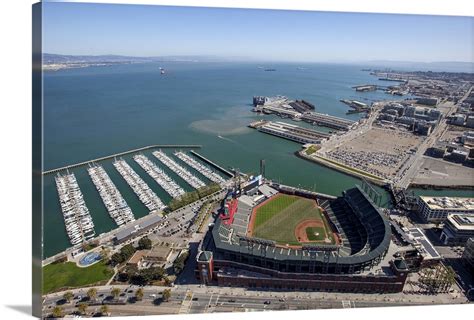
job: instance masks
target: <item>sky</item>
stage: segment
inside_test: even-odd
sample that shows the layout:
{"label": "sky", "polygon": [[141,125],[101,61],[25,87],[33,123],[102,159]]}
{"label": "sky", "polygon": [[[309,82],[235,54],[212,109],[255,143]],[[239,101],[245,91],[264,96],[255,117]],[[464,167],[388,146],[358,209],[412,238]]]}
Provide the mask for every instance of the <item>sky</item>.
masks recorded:
{"label": "sky", "polygon": [[351,62],[381,60],[424,62],[455,61],[469,62],[474,60],[474,18],[466,17],[344,13],[295,11],[168,7],[160,6],[61,3],[43,3],[43,52],[49,53],[79,55],[94,55],[111,54],[137,56],[202,55],[243,60],[314,62]]}

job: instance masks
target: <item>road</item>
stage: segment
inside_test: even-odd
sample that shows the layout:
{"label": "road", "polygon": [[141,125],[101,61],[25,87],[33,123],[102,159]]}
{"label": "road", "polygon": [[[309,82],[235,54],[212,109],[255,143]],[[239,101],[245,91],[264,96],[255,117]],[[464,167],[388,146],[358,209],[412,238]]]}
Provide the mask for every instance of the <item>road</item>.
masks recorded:
{"label": "road", "polygon": [[[420,168],[423,162],[423,156],[428,148],[432,146],[435,142],[439,140],[447,129],[448,129],[447,118],[451,115],[456,111],[458,105],[460,104],[467,98],[474,87],[471,86],[464,96],[459,100],[457,104],[453,104],[448,111],[443,117],[438,125],[434,129],[430,136],[429,136],[421,143],[416,152],[413,156],[409,158],[407,162],[399,169],[400,175],[394,179],[394,183],[395,187],[403,189],[407,189],[411,181],[416,175]],[[444,103],[450,103],[449,101]]]}
{"label": "road", "polygon": [[[175,314],[250,311],[322,309],[337,308],[351,308],[414,305],[419,305],[431,303],[460,303],[465,301],[457,300],[442,300],[436,301],[433,297],[397,294],[353,294],[310,292],[286,292],[252,291],[241,288],[209,287],[196,285],[192,286],[180,286],[173,288],[170,299],[166,302],[161,299],[161,293],[166,287],[144,287],[144,300],[124,305],[108,305],[113,316],[126,315],[157,314]],[[45,296],[43,311],[45,315],[49,314],[58,301],[62,300],[62,293]],[[132,298],[137,287],[123,286],[115,286],[122,290],[123,299]],[[98,287],[97,297],[101,300],[110,295],[111,286]],[[80,300],[76,299],[71,303],[59,303],[66,312],[71,313],[77,310],[75,305]],[[73,291],[76,296],[86,296],[86,289],[79,289]],[[100,306],[89,306],[89,312],[98,312]]]}

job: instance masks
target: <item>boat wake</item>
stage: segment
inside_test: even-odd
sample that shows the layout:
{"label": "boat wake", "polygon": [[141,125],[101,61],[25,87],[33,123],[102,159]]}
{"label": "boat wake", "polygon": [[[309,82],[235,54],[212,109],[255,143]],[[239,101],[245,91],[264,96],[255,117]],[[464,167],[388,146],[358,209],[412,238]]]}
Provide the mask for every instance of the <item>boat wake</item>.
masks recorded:
{"label": "boat wake", "polygon": [[228,141],[232,143],[238,144],[238,142],[226,137],[220,136],[222,135],[217,135],[218,138]]}

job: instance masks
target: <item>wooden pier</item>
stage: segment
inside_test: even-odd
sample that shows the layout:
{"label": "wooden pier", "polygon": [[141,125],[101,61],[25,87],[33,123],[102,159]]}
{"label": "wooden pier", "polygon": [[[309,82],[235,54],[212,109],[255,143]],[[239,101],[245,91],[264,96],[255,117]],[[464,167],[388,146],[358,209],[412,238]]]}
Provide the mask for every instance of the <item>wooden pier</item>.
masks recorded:
{"label": "wooden pier", "polygon": [[202,147],[201,145],[151,145],[143,147],[134,149],[118,153],[102,157],[81,162],[45,171],[42,172],[43,175],[59,172],[65,170],[74,168],[85,165],[90,163],[97,162],[117,157],[142,151],[151,149],[164,148],[171,148],[175,149],[184,148],[198,149]]}

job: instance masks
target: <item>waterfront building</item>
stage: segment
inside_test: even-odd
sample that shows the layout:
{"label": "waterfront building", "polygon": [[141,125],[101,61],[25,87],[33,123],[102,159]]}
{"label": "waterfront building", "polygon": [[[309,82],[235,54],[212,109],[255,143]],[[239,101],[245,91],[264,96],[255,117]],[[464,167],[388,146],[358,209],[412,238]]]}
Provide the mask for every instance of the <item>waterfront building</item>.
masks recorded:
{"label": "waterfront building", "polygon": [[474,213],[474,198],[452,197],[442,197],[420,196],[418,199],[419,211],[421,215],[427,222],[440,223],[444,222],[449,214],[465,214]]}
{"label": "waterfront building", "polygon": [[472,270],[470,271],[474,271],[474,238],[471,238],[467,240],[464,251],[462,256],[463,262]]}
{"label": "waterfront building", "polygon": [[470,237],[474,237],[474,214],[449,214],[445,222],[443,230],[440,238],[443,243],[447,245],[464,245]]}

